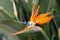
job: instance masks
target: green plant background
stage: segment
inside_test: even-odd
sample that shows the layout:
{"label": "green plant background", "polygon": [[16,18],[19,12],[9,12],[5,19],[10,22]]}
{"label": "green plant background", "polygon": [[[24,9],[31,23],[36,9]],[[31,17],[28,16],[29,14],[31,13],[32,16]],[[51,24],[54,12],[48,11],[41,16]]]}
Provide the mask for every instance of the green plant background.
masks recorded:
{"label": "green plant background", "polygon": [[[9,34],[11,34],[15,32],[19,31],[25,28],[27,26],[23,24],[16,22],[19,20],[17,20],[15,15],[14,14],[13,5],[12,0],[0,0],[0,8],[1,6],[9,13],[7,13],[2,10],[0,10],[0,33],[1,37],[0,35],[0,40],[45,40],[45,36],[43,36],[41,32],[37,32],[27,33],[20,34],[12,37],[13,36],[9,36]],[[34,0],[34,2],[35,2],[37,6],[36,7],[39,5],[40,5],[39,14],[46,12],[52,12],[52,14],[51,15],[55,17],[50,21],[50,22],[43,25],[42,28],[47,35],[49,39],[50,40],[60,40],[60,35],[58,35],[58,31],[59,33],[60,31],[57,30],[60,28],[60,0]],[[31,10],[32,12],[31,8],[32,10],[33,0],[28,0],[28,3],[23,0],[14,0],[14,1],[16,5],[18,14],[17,18],[21,21],[24,21],[22,22],[27,21],[25,22],[29,21],[30,15],[31,17]],[[30,31],[29,30],[29,32],[30,32]],[[46,38],[46,40],[47,40],[47,39]]]}

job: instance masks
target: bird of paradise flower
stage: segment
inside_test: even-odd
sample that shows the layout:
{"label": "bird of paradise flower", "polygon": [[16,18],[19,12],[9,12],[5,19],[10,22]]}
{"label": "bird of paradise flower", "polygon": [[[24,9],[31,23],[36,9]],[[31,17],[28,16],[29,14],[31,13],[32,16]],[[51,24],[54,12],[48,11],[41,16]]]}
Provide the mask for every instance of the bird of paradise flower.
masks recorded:
{"label": "bird of paradise flower", "polygon": [[[40,7],[39,5],[37,9],[35,9],[35,5],[33,5],[33,7],[32,7],[32,14],[31,14],[30,21],[28,21],[27,26],[27,27],[20,31],[12,34],[10,34],[11,36],[23,33],[23,32],[28,30],[32,28],[34,28],[37,27],[36,24],[42,25],[48,22],[53,18],[53,16],[47,16],[52,13],[51,12],[43,13],[42,14],[38,15],[38,11]],[[37,16],[38,15],[38,16]]]}

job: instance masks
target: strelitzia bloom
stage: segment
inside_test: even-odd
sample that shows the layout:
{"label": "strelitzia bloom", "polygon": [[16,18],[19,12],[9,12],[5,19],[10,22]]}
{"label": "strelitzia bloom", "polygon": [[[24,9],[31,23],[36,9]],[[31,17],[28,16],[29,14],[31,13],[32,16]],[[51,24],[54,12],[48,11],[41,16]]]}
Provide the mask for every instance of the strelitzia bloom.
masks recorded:
{"label": "strelitzia bloom", "polygon": [[[53,16],[47,16],[52,13],[51,12],[43,13],[42,14],[38,15],[38,11],[40,6],[39,5],[37,9],[35,9],[35,5],[33,5],[33,7],[32,7],[32,14],[31,14],[30,21],[28,21],[28,23],[27,23],[27,27],[20,31],[9,35],[17,35],[17,34],[20,34],[23,33],[24,31],[26,31],[32,28],[34,28],[38,26],[35,26],[35,24],[39,24],[39,25],[42,25],[50,21],[53,18]],[[38,15],[38,16],[37,15]]]}

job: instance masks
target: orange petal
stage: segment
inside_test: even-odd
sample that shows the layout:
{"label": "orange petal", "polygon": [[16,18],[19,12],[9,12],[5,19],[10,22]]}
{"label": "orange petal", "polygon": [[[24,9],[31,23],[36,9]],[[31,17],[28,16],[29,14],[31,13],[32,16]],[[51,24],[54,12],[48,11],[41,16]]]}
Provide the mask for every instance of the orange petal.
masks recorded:
{"label": "orange petal", "polygon": [[53,17],[54,16],[51,16],[47,17],[37,20],[37,23],[41,25],[43,25],[45,23],[49,22]]}
{"label": "orange petal", "polygon": [[38,20],[45,17],[50,14],[52,13],[50,12],[46,13],[44,13],[39,15],[36,20]]}

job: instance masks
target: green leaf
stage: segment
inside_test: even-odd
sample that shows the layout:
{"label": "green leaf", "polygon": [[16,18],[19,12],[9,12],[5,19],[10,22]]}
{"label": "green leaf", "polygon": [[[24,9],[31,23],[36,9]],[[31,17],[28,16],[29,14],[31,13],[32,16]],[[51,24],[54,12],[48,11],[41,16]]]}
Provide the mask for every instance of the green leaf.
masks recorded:
{"label": "green leaf", "polygon": [[0,0],[0,6],[1,6],[10,13],[10,15],[14,16],[13,9],[13,5],[11,1],[12,0]]}
{"label": "green leaf", "polygon": [[[5,38],[3,35],[3,34],[7,36],[5,37],[8,37],[9,40],[19,40],[19,38],[17,36],[13,37],[9,36],[9,34],[13,33],[15,30],[11,28],[8,27],[8,26],[1,24],[0,25],[0,32],[1,32],[3,37],[2,38],[4,37]],[[4,38],[4,40],[5,40],[5,39]]]}

